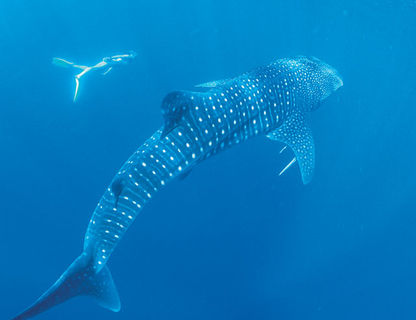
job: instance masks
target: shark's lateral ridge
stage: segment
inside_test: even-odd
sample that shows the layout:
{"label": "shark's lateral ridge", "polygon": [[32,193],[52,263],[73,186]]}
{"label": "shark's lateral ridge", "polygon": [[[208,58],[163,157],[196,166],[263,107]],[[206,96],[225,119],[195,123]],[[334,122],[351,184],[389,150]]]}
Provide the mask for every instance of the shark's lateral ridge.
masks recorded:
{"label": "shark's lateral ridge", "polygon": [[[86,234],[82,253],[50,289],[29,308],[13,320],[21,320],[30,318],[77,295],[88,295],[94,297],[102,306],[117,312],[121,306],[110,272],[106,266],[109,258],[122,237],[142,209],[155,193],[176,177],[181,177],[206,158],[255,136],[263,135],[286,144],[294,152],[295,157],[290,164],[298,162],[304,184],[312,180],[315,162],[315,148],[311,130],[308,124],[307,115],[318,107],[323,100],[344,84],[337,71],[325,63],[315,58],[297,57],[286,59],[281,59],[235,78],[202,86],[209,89],[205,92],[177,91],[167,95],[162,104],[162,112],[164,119],[164,126],[155,132],[126,162],[118,172],[100,200],[90,220]],[[66,66],[70,62],[58,60],[56,63]]]}

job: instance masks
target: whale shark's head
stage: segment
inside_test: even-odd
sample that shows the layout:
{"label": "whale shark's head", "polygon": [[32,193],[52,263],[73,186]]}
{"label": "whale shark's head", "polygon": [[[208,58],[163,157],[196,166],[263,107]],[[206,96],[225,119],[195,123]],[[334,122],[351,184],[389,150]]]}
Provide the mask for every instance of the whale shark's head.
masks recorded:
{"label": "whale shark's head", "polygon": [[294,72],[296,77],[301,99],[304,102],[303,107],[307,110],[311,111],[319,107],[320,103],[338,89],[343,86],[343,81],[338,71],[326,63],[314,57],[302,57],[304,56],[286,60],[292,72]]}
{"label": "whale shark's head", "polygon": [[322,93],[321,100],[326,99],[329,95],[338,89],[343,86],[343,81],[340,75],[336,69],[324,62],[316,58],[312,57],[313,58],[309,58],[309,62],[313,70],[317,82],[320,86],[321,95]]}

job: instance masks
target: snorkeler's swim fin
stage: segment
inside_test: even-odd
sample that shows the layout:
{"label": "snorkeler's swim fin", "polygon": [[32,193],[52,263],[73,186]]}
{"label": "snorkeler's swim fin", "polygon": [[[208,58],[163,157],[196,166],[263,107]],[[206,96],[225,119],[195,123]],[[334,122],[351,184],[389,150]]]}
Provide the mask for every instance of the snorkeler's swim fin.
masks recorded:
{"label": "snorkeler's swim fin", "polygon": [[87,66],[77,65],[74,63],[61,58],[54,57],[53,59],[52,57],[52,64],[56,65],[57,66],[67,68],[72,67],[77,68],[83,70],[84,70],[88,67]]}
{"label": "snorkeler's swim fin", "polygon": [[78,94],[79,84],[79,78],[77,77],[75,77],[76,86],[74,95],[73,102],[75,102]]}
{"label": "snorkeler's swim fin", "polygon": [[57,66],[61,67],[65,67],[66,68],[74,66],[74,63],[61,58],[54,57],[52,60],[52,63]]}

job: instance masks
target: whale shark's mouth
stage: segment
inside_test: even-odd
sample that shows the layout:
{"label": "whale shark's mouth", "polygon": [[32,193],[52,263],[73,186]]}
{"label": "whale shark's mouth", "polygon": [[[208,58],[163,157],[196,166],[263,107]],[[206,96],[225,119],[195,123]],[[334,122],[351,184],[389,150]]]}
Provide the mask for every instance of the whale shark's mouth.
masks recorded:
{"label": "whale shark's mouth", "polygon": [[330,65],[316,57],[312,56],[298,56],[292,59],[288,59],[288,63],[289,63],[295,66],[299,66],[299,63],[310,67],[312,72],[316,72],[320,79],[322,81],[326,79],[327,87],[329,91],[328,95],[343,86],[343,80],[341,76],[337,70]]}
{"label": "whale shark's mouth", "polygon": [[329,65],[325,64],[325,70],[329,75],[329,76],[333,78],[333,91],[335,91],[344,85],[343,80],[338,71],[334,68]]}
{"label": "whale shark's mouth", "polygon": [[314,62],[318,67],[318,72],[322,88],[322,92],[321,101],[326,99],[330,95],[344,85],[342,77],[336,69],[330,65],[317,58],[313,57],[310,60]]}
{"label": "whale shark's mouth", "polygon": [[313,57],[313,61],[317,62],[321,67],[322,72],[328,77],[332,80],[333,87],[333,91],[335,91],[344,85],[343,80],[341,76],[337,70],[328,64],[319,59]]}

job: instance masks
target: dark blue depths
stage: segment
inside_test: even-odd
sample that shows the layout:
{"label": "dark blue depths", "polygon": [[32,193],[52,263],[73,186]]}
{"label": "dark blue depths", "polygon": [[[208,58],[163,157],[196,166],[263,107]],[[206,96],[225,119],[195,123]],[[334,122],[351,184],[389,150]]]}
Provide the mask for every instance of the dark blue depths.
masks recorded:
{"label": "dark blue depths", "polygon": [[[23,309],[48,288],[80,252],[85,231],[94,208],[120,166],[162,123],[160,104],[166,93],[176,90],[193,90],[193,84],[229,78],[278,58],[299,55],[316,56],[336,67],[343,76],[345,85],[311,116],[316,148],[316,168],[313,181],[304,187],[296,165],[279,178],[278,173],[293,156],[290,152],[278,154],[283,145],[260,136],[209,159],[196,168],[182,181],[174,181],[153,197],[115,251],[109,264],[121,297],[122,308],[119,314],[105,311],[87,298],[77,298],[42,315],[38,319],[136,319],[277,319],[414,319],[415,263],[414,146],[416,133],[414,128],[415,6],[412,1],[232,1],[179,1],[141,2],[51,2],[3,1],[0,5],[1,98],[0,119],[2,225],[0,295],[1,317],[8,319]],[[84,80],[76,104],[72,104],[73,80],[66,71],[54,68],[50,63],[52,56],[65,57],[84,64],[93,64],[103,57],[129,50],[138,51],[136,61],[103,77],[95,75]]]}

